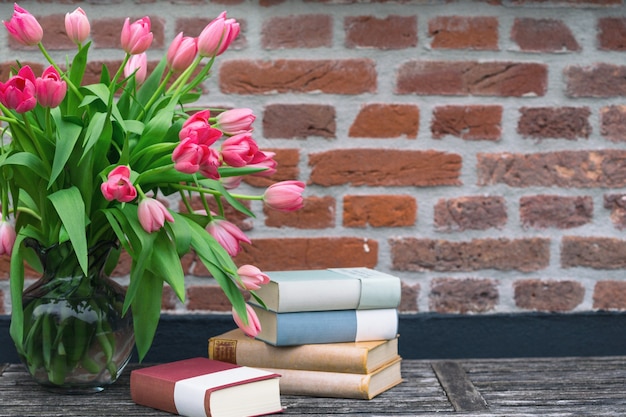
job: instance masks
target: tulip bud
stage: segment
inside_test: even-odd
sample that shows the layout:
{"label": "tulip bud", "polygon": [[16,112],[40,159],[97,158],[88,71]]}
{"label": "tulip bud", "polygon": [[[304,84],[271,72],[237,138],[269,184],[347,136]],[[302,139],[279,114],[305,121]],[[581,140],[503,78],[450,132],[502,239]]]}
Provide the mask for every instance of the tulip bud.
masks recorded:
{"label": "tulip bud", "polygon": [[196,56],[197,52],[196,39],[191,37],[185,37],[182,32],[175,37],[170,46],[167,53],[166,60],[168,67],[175,72],[182,72],[191,65]]}
{"label": "tulip bud", "polygon": [[68,37],[75,43],[80,45],[87,39],[90,33],[90,24],[86,14],[79,6],[74,12],[65,14],[65,27]]}
{"label": "tulip bud", "polygon": [[21,44],[29,46],[36,45],[41,42],[43,35],[43,29],[35,17],[27,11],[16,4],[14,4],[14,13],[9,22],[3,22],[9,34]]}
{"label": "tulip bud", "polygon": [[251,337],[255,337],[259,334],[262,329],[258,317],[252,307],[248,304],[246,304],[247,322],[246,325],[233,307],[232,311],[233,319],[237,325],[247,336]]}
{"label": "tulip bud", "polygon": [[252,123],[255,121],[256,117],[251,109],[245,108],[236,108],[234,109],[227,110],[217,115],[216,118],[217,123],[216,127],[228,135],[234,135],[251,131],[252,129]]}
{"label": "tulip bud", "polygon": [[226,19],[226,12],[222,12],[220,15],[206,26],[198,37],[198,50],[201,56],[208,57],[219,55],[224,52],[238,35],[240,31],[240,25],[233,19]]}
{"label": "tulip bud", "polygon": [[0,255],[11,255],[16,238],[16,232],[14,226],[7,221],[3,220],[0,223]]}
{"label": "tulip bud", "polygon": [[302,194],[306,185],[303,182],[290,180],[291,181],[283,181],[272,184],[266,190],[263,196],[264,202],[271,208],[282,211],[294,211],[303,207],[303,199]]}
{"label": "tulip bud", "polygon": [[138,215],[141,226],[146,232],[151,233],[162,228],[165,222],[165,221],[174,222],[174,218],[164,205],[154,198],[145,198],[139,203],[138,210]]}
{"label": "tulip bud", "polygon": [[270,282],[270,279],[268,275],[263,273],[260,269],[252,265],[244,265],[238,268],[237,272],[241,280],[240,287],[245,290],[257,290],[261,288],[261,285],[264,285]]}
{"label": "tulip bud", "polygon": [[207,230],[227,252],[231,256],[235,256],[241,251],[240,242],[251,243],[250,239],[234,224],[224,219],[213,219],[207,226]]}
{"label": "tulip bud", "polygon": [[146,78],[147,74],[147,55],[145,52],[137,55],[132,55],[127,62],[124,68],[124,75],[126,78],[130,76],[134,73],[136,82],[139,85],[143,84]]}
{"label": "tulip bud", "polygon": [[153,39],[153,35],[151,31],[151,23],[149,18],[147,16],[132,23],[129,22],[129,18],[126,18],[122,29],[120,39],[122,48],[127,54],[134,55],[145,52],[150,46]]}
{"label": "tulip bud", "polygon": [[43,73],[41,77],[36,79],[36,95],[38,103],[43,107],[50,108],[56,108],[63,100],[67,91],[67,86],[66,82],[62,80],[56,69],[52,66],[49,66]]}

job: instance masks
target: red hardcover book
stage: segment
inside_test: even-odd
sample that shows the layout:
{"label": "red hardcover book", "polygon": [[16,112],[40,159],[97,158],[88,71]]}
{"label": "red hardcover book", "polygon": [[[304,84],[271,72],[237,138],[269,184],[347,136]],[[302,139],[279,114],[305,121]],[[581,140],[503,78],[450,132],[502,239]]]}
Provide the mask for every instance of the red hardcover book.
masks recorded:
{"label": "red hardcover book", "polygon": [[255,416],[281,412],[282,408],[280,401],[279,374],[254,368],[203,358],[194,358],[133,370],[131,373],[130,388],[132,400],[137,404],[188,417],[218,417]]}

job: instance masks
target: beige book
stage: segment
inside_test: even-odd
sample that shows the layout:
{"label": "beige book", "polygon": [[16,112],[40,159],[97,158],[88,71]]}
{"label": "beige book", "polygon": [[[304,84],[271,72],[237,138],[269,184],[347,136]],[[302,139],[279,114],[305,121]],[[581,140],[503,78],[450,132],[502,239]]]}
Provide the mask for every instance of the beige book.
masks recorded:
{"label": "beige book", "polygon": [[328,372],[270,368],[262,368],[267,371],[281,375],[279,382],[281,395],[300,395],[305,396],[362,399],[369,400],[401,383],[401,359],[398,358],[369,374],[363,374]]}
{"label": "beige book", "polygon": [[387,363],[398,358],[398,338],[387,340],[300,345],[292,346],[273,346],[259,340],[248,337],[239,329],[235,329],[223,334],[210,338],[208,348],[209,358],[247,366],[321,371],[366,374],[372,372]]}

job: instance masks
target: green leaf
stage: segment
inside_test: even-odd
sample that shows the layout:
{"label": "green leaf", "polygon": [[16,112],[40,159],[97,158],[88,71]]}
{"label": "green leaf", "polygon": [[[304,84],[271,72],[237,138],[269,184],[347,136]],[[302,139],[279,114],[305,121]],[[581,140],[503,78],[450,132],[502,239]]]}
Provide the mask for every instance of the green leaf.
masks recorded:
{"label": "green leaf", "polygon": [[145,357],[152,343],[158,324],[160,318],[163,283],[156,275],[146,270],[142,276],[141,297],[135,297],[132,304],[132,311],[136,344],[140,362]]}
{"label": "green leaf", "polygon": [[92,116],[88,126],[87,127],[85,137],[83,140],[83,154],[81,158],[93,147],[100,137],[104,127],[107,117],[107,113],[96,112]]}
{"label": "green leaf", "polygon": [[76,186],[69,188],[60,190],[48,196],[61,220],[71,241],[82,270],[86,275],[88,268],[88,255],[86,233],[86,225],[85,206],[80,192]]}
{"label": "green leaf", "polygon": [[46,169],[42,161],[38,157],[33,154],[26,152],[20,152],[11,155],[5,159],[1,163],[0,161],[0,166],[17,165],[26,167],[30,169],[34,173],[42,178],[47,181],[48,177],[46,174]]}
{"label": "green leaf", "polygon": [[151,250],[151,261],[148,269],[152,271],[155,275],[160,277],[170,285],[172,289],[180,300],[184,302],[185,296],[185,291],[184,274],[176,246],[167,236],[163,229],[158,232],[152,233],[159,236],[154,242],[153,252]]}
{"label": "green leaf", "polygon": [[57,128],[56,131],[56,141],[57,141],[51,174],[48,184],[48,188],[50,188],[59,175],[64,169],[69,158],[82,131],[82,127],[73,123],[66,121],[62,116],[59,109],[55,108],[51,112],[53,118]]}
{"label": "green leaf", "polygon": [[234,281],[231,277],[236,276],[236,272],[237,268],[232,259],[221,245],[201,226],[196,223],[191,219],[183,216],[192,231],[192,241],[191,245],[201,261],[209,271],[213,277],[218,283],[237,312],[244,320],[247,316],[245,299]]}
{"label": "green leaf", "polygon": [[171,126],[174,113],[173,106],[169,106],[160,110],[146,125],[136,146],[137,149],[142,149],[153,144],[161,142]]}
{"label": "green leaf", "polygon": [[177,255],[178,253],[179,258],[189,251],[192,237],[191,236],[191,230],[188,224],[186,219],[182,219],[180,214],[171,211],[171,213],[174,219],[174,223],[167,222],[166,227],[170,230],[173,237],[172,238],[176,245]]}
{"label": "green leaf", "polygon": [[249,217],[255,217],[254,213],[238,200],[233,197],[224,187],[223,184],[219,181],[207,179],[202,181],[203,184],[208,184],[209,187],[215,190],[220,192],[230,205],[237,210],[245,214]]}
{"label": "green leaf", "polygon": [[18,352],[22,352],[23,336],[24,329],[23,326],[23,312],[22,297],[24,286],[24,268],[22,252],[29,249],[23,247],[22,242],[26,237],[21,231],[17,236],[14,247],[16,249],[12,252],[10,267],[10,287],[12,307],[10,330],[10,334],[16,346]]}

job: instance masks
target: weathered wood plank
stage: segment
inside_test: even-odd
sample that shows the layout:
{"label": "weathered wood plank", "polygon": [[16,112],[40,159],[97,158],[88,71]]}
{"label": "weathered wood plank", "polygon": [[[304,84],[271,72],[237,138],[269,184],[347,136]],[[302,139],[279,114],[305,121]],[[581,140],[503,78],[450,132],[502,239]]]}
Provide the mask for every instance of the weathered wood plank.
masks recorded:
{"label": "weathered wood plank", "polygon": [[479,392],[467,376],[466,372],[460,364],[456,361],[440,361],[432,363],[432,367],[441,385],[444,389],[451,403],[456,411],[478,411],[487,409],[487,404]]}
{"label": "weathered wood plank", "polygon": [[[331,415],[352,416],[390,416],[493,417],[497,416],[518,417],[542,416],[547,417],[595,416],[600,417],[626,415],[626,357],[614,358],[585,358],[482,360],[457,360],[454,372],[461,373],[486,401],[488,409],[457,412],[448,398],[453,389],[442,387],[433,368],[439,367],[431,361],[404,360],[402,369],[403,383],[370,401],[296,396],[283,396],[284,416],[297,416],[318,417]],[[34,383],[21,364],[9,364],[0,372],[0,417],[29,416],[97,416],[101,417],[116,416],[171,416],[171,414],[136,405],[131,401],[129,389],[130,371],[139,365],[131,364],[118,381],[101,393],[88,396],[68,396],[49,393]],[[448,370],[449,378],[454,374]]]}

